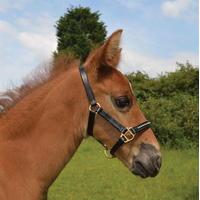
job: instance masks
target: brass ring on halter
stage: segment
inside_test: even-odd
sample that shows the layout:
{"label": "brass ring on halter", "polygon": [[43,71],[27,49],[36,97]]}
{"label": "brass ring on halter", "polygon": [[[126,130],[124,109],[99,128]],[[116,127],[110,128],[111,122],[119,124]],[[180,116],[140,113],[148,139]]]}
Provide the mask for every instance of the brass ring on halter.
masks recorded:
{"label": "brass ring on halter", "polygon": [[98,112],[101,108],[101,105],[98,103],[94,104],[96,105],[91,105],[90,104],[89,109],[91,112],[98,113]]}
{"label": "brass ring on halter", "polygon": [[111,159],[113,159],[115,156],[111,154],[110,153],[108,149],[107,148],[106,146],[104,150],[104,156],[105,154],[106,158]]}
{"label": "brass ring on halter", "polygon": [[134,139],[135,135],[131,130],[131,126],[130,128],[127,128],[127,129],[124,134],[123,132],[120,136],[120,138],[123,138],[124,143],[130,142],[130,141]]}

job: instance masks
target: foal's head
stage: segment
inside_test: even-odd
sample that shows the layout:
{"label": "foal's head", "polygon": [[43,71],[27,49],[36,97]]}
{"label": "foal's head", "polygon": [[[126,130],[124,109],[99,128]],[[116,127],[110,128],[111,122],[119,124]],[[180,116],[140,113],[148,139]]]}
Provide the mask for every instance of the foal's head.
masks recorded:
{"label": "foal's head", "polygon": [[[90,55],[84,64],[89,77],[89,80],[97,100],[105,111],[122,124],[127,127],[133,127],[145,121],[145,118],[138,105],[132,89],[127,78],[122,73],[117,70],[117,66],[119,62],[121,50],[119,47],[122,30],[118,30],[112,34],[109,38],[103,45]],[[158,174],[161,164],[161,157],[159,145],[151,129],[149,128],[144,132],[136,135],[132,141],[123,145],[116,151],[115,156],[119,159],[130,169],[133,174],[138,175],[144,178],[150,176],[152,177]],[[94,137],[102,143],[110,150],[119,138],[120,133],[105,120],[97,115],[94,128]]]}

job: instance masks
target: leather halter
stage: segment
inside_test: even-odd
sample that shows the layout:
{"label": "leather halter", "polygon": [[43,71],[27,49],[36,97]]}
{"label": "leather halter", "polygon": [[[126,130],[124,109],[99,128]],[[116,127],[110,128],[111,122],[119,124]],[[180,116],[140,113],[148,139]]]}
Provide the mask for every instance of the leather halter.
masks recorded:
{"label": "leather halter", "polygon": [[135,136],[135,134],[141,133],[145,131],[149,128],[151,123],[148,121],[146,121],[134,127],[129,127],[131,128],[126,127],[121,124],[106,112],[104,110],[96,100],[92,89],[89,83],[88,77],[86,72],[83,66],[80,66],[79,69],[81,78],[86,92],[89,103],[89,113],[87,129],[87,134],[91,136],[93,136],[93,131],[96,113],[107,121],[115,128],[121,133],[119,138],[118,140],[113,146],[110,151],[110,155],[114,156],[115,152],[124,144],[129,142],[133,140]]}

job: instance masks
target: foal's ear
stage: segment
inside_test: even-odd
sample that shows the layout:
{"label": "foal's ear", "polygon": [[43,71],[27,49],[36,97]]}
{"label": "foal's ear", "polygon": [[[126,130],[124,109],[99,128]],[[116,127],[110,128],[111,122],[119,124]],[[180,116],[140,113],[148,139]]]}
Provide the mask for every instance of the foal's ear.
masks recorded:
{"label": "foal's ear", "polygon": [[102,53],[102,64],[107,65],[113,67],[117,67],[118,64],[120,59],[121,49],[119,46],[120,46],[120,42],[122,31],[122,29],[115,31],[108,39],[103,46]]}

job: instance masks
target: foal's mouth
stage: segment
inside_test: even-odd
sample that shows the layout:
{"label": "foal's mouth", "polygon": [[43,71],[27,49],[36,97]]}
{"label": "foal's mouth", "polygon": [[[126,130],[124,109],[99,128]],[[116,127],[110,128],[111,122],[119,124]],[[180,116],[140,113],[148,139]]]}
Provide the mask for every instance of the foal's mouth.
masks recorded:
{"label": "foal's mouth", "polygon": [[137,166],[137,170],[134,169],[130,171],[134,174],[134,175],[139,176],[142,178],[154,177],[158,175],[159,171],[160,170],[147,171],[149,170],[145,169],[141,164],[138,168]]}

